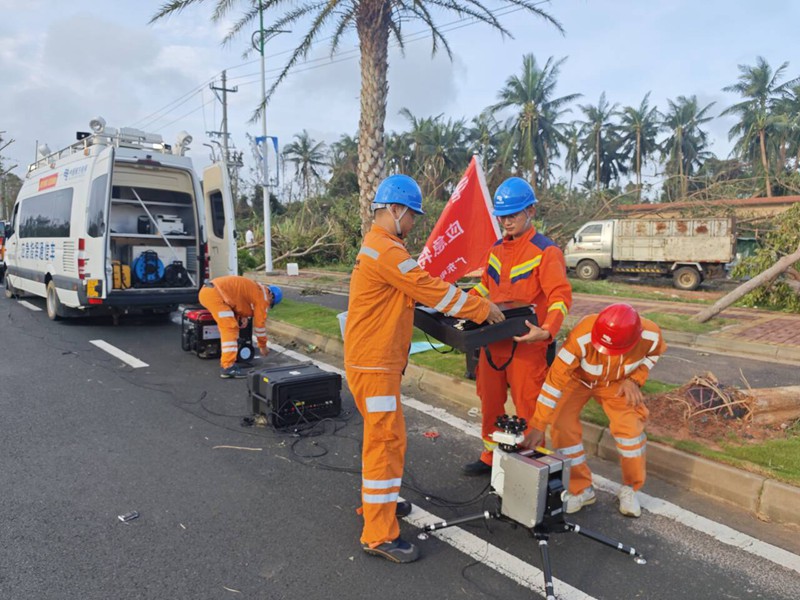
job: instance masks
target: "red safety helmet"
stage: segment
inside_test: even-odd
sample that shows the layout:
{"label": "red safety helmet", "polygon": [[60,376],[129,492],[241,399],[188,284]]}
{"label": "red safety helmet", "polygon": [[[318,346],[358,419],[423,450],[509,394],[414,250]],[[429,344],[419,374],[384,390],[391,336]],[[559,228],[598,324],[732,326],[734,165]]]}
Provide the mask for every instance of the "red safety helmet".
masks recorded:
{"label": "red safety helmet", "polygon": [[630,305],[623,303],[617,303],[607,307],[600,312],[593,326],[591,333],[591,341],[596,350],[603,354],[615,356],[623,354],[633,348],[641,340],[642,327],[640,318],[636,310]]}

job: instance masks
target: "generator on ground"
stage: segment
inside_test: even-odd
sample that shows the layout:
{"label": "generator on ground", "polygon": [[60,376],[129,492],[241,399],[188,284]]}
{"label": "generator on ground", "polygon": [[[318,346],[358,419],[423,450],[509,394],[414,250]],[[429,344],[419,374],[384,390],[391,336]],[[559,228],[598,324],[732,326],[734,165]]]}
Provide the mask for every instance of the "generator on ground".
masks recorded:
{"label": "generator on ground", "polygon": [[[182,314],[181,333],[181,345],[183,350],[194,352],[201,358],[218,358],[221,353],[221,342],[219,329],[210,311],[199,307],[191,307],[185,309]],[[246,362],[252,360],[255,353],[252,338],[252,319],[247,318],[245,323],[240,323],[238,345],[237,362]]]}
{"label": "generator on ground", "polygon": [[265,414],[272,426],[279,429],[298,426],[323,419],[337,417],[341,411],[341,387],[342,379],[339,374],[324,371],[312,363],[284,365],[253,371],[248,375],[248,402],[253,415]]}

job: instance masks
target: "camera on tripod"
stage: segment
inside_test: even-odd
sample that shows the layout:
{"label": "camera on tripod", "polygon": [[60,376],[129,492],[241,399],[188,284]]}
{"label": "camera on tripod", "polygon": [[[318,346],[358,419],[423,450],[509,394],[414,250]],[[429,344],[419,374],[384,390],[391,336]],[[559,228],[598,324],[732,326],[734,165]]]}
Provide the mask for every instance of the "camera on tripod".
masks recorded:
{"label": "camera on tripod", "polygon": [[503,415],[497,418],[496,425],[501,430],[492,433],[492,439],[499,444],[493,455],[491,482],[495,494],[501,498],[500,514],[529,528],[548,521],[552,525],[563,519],[562,493],[568,488],[571,459],[558,453],[540,447],[534,450],[522,449],[518,446],[523,441],[527,423],[525,419],[514,416]]}

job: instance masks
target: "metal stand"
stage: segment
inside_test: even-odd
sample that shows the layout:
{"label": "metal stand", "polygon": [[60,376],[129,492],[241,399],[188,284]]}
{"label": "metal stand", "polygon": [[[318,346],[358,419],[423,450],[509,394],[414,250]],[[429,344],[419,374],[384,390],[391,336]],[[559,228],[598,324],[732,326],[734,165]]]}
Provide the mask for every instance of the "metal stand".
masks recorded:
{"label": "metal stand", "polygon": [[[542,560],[542,568],[545,584],[546,600],[555,600],[551,565],[548,547],[550,534],[571,532],[576,533],[633,557],[637,564],[646,564],[646,559],[633,548],[603,534],[584,528],[579,525],[568,522],[564,519],[564,513],[559,505],[559,510],[545,516],[541,523],[528,530],[538,542],[540,552]],[[498,498],[498,507],[496,511],[487,510],[480,513],[424,526],[424,531],[430,532],[474,521],[481,520],[497,519],[514,523],[514,521],[501,514],[499,506],[502,499]]]}

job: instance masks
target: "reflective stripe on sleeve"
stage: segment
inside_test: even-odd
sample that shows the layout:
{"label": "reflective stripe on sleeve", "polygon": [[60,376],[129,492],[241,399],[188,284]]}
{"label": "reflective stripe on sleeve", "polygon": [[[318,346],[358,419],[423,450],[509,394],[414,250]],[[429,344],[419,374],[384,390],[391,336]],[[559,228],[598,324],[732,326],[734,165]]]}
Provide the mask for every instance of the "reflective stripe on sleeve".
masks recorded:
{"label": "reflective stripe on sleeve", "polygon": [[473,289],[474,289],[483,297],[487,297],[489,294],[488,288],[484,285],[482,283],[478,283],[480,284],[475,285]]}
{"label": "reflective stripe on sleeve", "polygon": [[459,298],[451,309],[445,314],[448,316],[452,316],[458,313],[462,309],[468,298],[467,294],[460,290],[459,291],[460,295]]}
{"label": "reflective stripe on sleeve", "polygon": [[402,479],[400,478],[392,478],[394,479],[380,480],[374,480],[362,479],[362,483],[363,487],[373,489],[388,489],[394,487],[400,487]]}
{"label": "reflective stripe on sleeve", "polygon": [[546,392],[552,396],[557,399],[561,398],[562,392],[548,384],[545,383],[542,387],[542,390]]}
{"label": "reflective stripe on sleeve", "polygon": [[447,291],[442,299],[433,309],[439,312],[443,312],[446,307],[450,302],[455,295],[458,290],[454,285],[450,285]]}
{"label": "reflective stripe on sleeve", "polygon": [[406,274],[414,268],[418,267],[418,263],[412,258],[408,258],[397,265],[399,270],[402,274]]}
{"label": "reflective stripe on sleeve", "polygon": [[577,343],[578,343],[581,349],[581,353],[584,357],[586,354],[586,345],[591,342],[591,333],[588,333],[582,336],[577,339]]}
{"label": "reflective stripe on sleeve", "polygon": [[556,409],[556,402],[548,398],[541,393],[537,398],[537,402],[542,404],[552,409]]}
{"label": "reflective stripe on sleeve", "polygon": [[366,407],[368,413],[385,412],[392,412],[397,410],[397,400],[395,396],[388,395],[386,396],[375,396],[366,398]]}
{"label": "reflective stripe on sleeve", "polygon": [[222,311],[218,313],[218,317],[223,318],[228,317],[233,318],[235,315],[233,311]]}
{"label": "reflective stripe on sleeve", "polygon": [[644,330],[641,335],[642,338],[647,340],[652,341],[652,346],[651,344],[650,352],[654,351],[657,347],[659,343],[660,337],[658,333],[647,330]]}
{"label": "reflective stripe on sleeve", "polygon": [[568,311],[566,305],[562,300],[553,304],[548,307],[548,312],[552,311],[557,310],[561,311],[566,318]]}
{"label": "reflective stripe on sleeve", "polygon": [[645,360],[646,359],[642,359],[632,363],[624,365],[624,370],[625,376],[629,374],[641,365]]}
{"label": "reflective stripe on sleeve", "polygon": [[558,354],[558,358],[559,358],[568,365],[570,365],[575,361],[576,357],[570,352],[563,347]]}
{"label": "reflective stripe on sleeve", "polygon": [[363,254],[373,259],[377,260],[379,256],[378,251],[366,246],[362,246],[360,249],[359,254]]}
{"label": "reflective stripe on sleeve", "polygon": [[659,356],[655,355],[657,356],[648,356],[643,359],[644,363],[650,371],[654,366],[658,362]]}
{"label": "reflective stripe on sleeve", "polygon": [[362,494],[363,500],[366,503],[375,504],[379,504],[397,502],[399,496],[399,492],[394,492],[387,494]]}

